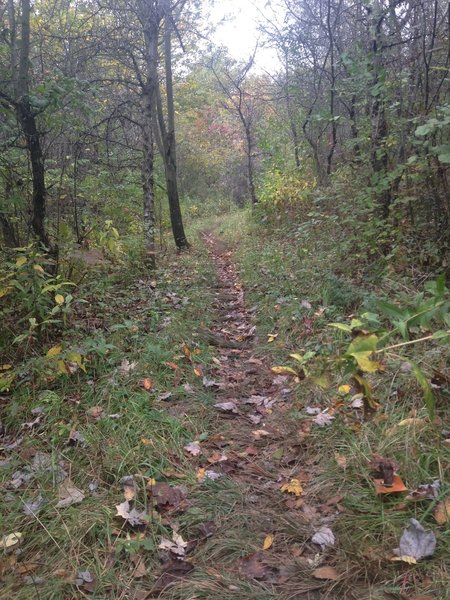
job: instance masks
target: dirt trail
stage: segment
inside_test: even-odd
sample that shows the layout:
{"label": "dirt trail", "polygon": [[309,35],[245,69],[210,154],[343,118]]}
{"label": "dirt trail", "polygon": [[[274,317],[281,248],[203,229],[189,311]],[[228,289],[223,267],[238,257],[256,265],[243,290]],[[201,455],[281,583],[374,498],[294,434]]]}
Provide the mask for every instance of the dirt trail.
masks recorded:
{"label": "dirt trail", "polygon": [[[317,457],[311,456],[306,437],[298,422],[286,418],[286,413],[292,406],[293,392],[288,378],[271,373],[271,364],[255,356],[258,346],[253,323],[253,311],[246,306],[243,287],[239,280],[230,250],[211,233],[204,233],[203,238],[217,268],[218,282],[214,307],[217,316],[209,334],[211,343],[217,347],[216,369],[214,373],[217,420],[217,433],[209,443],[226,454],[227,460],[214,467],[234,481],[243,491],[243,502],[221,525],[211,540],[209,550],[202,555],[206,566],[213,567],[217,574],[231,571],[255,588],[245,597],[230,585],[227,598],[250,598],[309,599],[343,597],[330,593],[330,583],[311,578],[311,568],[322,564],[326,553],[318,560],[319,547],[311,543],[311,536],[317,529],[333,519],[333,507],[328,507],[322,515],[316,506],[320,493],[314,488],[313,475],[316,469]],[[253,548],[247,556],[228,555],[223,549],[233,535],[238,537],[242,547]],[[308,494],[283,492],[280,488],[293,480],[308,490]],[[274,536],[271,548],[263,549],[264,540],[270,546],[271,538],[266,536]],[[214,555],[214,565],[209,563]]]}

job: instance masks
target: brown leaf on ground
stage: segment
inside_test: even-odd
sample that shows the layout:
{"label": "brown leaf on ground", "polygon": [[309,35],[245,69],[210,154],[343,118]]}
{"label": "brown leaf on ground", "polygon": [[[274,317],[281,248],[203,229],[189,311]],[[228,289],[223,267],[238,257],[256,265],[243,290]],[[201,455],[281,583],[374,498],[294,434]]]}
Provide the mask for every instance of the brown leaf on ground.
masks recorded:
{"label": "brown leaf on ground", "polygon": [[247,578],[259,580],[264,580],[270,571],[270,568],[261,561],[262,553],[258,551],[248,556],[241,559],[239,563],[239,571],[241,575]]}
{"label": "brown leaf on ground", "polygon": [[335,568],[327,566],[325,566],[317,569],[312,572],[312,576],[317,579],[330,580],[335,581],[339,579],[339,575]]}
{"label": "brown leaf on ground", "polygon": [[164,566],[153,587],[143,598],[150,598],[157,597],[164,591],[168,590],[179,582],[193,571],[195,567],[188,562],[174,559],[172,560]]}
{"label": "brown leaf on ground", "polygon": [[142,381],[142,386],[145,390],[150,391],[153,389],[154,385],[154,381],[150,378],[144,378]]}
{"label": "brown leaf on ground", "polygon": [[160,511],[169,512],[176,510],[183,510],[187,505],[186,499],[187,495],[187,488],[184,486],[171,486],[166,483],[156,483],[147,486],[147,489],[151,498],[155,501],[157,506]]}
{"label": "brown leaf on ground", "polygon": [[99,406],[95,406],[88,409],[87,414],[90,417],[96,420],[98,420],[104,417],[104,411],[103,407]]}
{"label": "brown leaf on ground", "polygon": [[74,485],[70,479],[67,479],[61,483],[59,487],[58,494],[60,499],[56,505],[56,508],[64,508],[72,505],[77,504],[83,501],[85,497],[83,492]]}
{"label": "brown leaf on ground", "polygon": [[436,506],[433,513],[435,521],[440,525],[444,525],[450,522],[450,498],[448,498],[443,501],[439,502]]}

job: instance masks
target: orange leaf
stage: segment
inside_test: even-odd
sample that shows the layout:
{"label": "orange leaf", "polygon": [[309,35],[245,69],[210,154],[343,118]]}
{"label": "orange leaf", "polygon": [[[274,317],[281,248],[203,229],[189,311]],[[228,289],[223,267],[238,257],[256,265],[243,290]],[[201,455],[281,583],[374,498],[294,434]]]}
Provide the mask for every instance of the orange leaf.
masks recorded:
{"label": "orange leaf", "polygon": [[143,386],[145,390],[149,391],[153,388],[154,384],[153,380],[150,378],[145,378],[142,382],[142,386]]}
{"label": "orange leaf", "polygon": [[186,344],[183,344],[182,349],[183,352],[185,356],[188,360],[191,360],[191,354],[192,354],[190,349],[189,348]]}
{"label": "orange leaf", "polygon": [[440,525],[444,525],[450,522],[450,498],[443,501],[438,503],[434,510],[434,518],[436,522]]}
{"label": "orange leaf", "polygon": [[201,377],[203,376],[203,373],[201,367],[197,367],[199,366],[195,367],[194,368],[194,372],[196,376]]}
{"label": "orange leaf", "polygon": [[270,534],[266,536],[263,543],[263,550],[267,550],[271,548],[273,544],[274,538],[275,537],[271,534]]}
{"label": "orange leaf", "polygon": [[173,362],[169,361],[165,363],[167,366],[174,370],[177,370],[179,368],[177,364]]}
{"label": "orange leaf", "polygon": [[377,495],[386,494],[399,493],[408,491],[405,485],[402,480],[398,475],[394,475],[393,484],[387,488],[384,484],[384,480],[380,479],[374,479],[374,483]]}
{"label": "orange leaf", "polygon": [[205,468],[199,468],[196,476],[198,482],[201,483],[205,480],[206,475],[206,471]]}

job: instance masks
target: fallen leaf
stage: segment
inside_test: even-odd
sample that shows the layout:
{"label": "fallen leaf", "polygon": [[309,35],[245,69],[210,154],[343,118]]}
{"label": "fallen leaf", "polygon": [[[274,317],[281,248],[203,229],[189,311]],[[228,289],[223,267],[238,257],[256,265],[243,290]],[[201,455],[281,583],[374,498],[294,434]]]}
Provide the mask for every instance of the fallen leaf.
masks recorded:
{"label": "fallen leaf", "polygon": [[347,467],[347,458],[344,456],[337,453],[334,454],[337,465],[341,468],[344,469]]}
{"label": "fallen leaf", "polygon": [[351,386],[346,384],[339,386],[338,391],[343,394],[349,394],[351,390]]}
{"label": "fallen leaf", "polygon": [[388,487],[382,479],[374,479],[375,490],[378,495],[386,494],[401,493],[408,491],[403,481],[398,475],[394,475],[392,483]]}
{"label": "fallen leaf", "polygon": [[282,366],[276,366],[271,368],[272,372],[278,375],[293,375],[297,377],[298,375],[297,371],[290,367]]}
{"label": "fallen leaf", "polygon": [[255,553],[241,559],[239,563],[239,570],[242,575],[248,578],[259,580],[264,579],[269,571],[268,567],[262,562],[260,551]]}
{"label": "fallen leaf", "polygon": [[419,501],[429,499],[434,499],[438,497],[439,492],[441,485],[440,480],[436,480],[430,484],[424,484],[420,485],[406,496],[406,500],[415,501]]}
{"label": "fallen leaf", "polygon": [[278,336],[280,334],[269,334],[267,335],[268,341],[267,339],[268,343],[272,343]]}
{"label": "fallen leaf", "polygon": [[41,507],[45,505],[46,501],[41,494],[33,501],[29,501],[24,503],[23,512],[27,515],[33,515],[37,514]]}
{"label": "fallen leaf", "polygon": [[440,525],[444,525],[450,522],[450,498],[447,499],[438,503],[435,508],[433,514],[435,521]]}
{"label": "fallen leaf", "polygon": [[213,481],[214,481],[222,477],[222,473],[218,473],[212,470],[208,470],[208,468],[205,472],[205,479],[209,479]]}
{"label": "fallen leaf", "polygon": [[154,385],[154,383],[152,379],[150,378],[144,378],[142,382],[142,385],[145,390],[149,391],[153,389]]}
{"label": "fallen leaf", "polygon": [[91,572],[86,570],[87,571],[78,571],[75,581],[75,585],[76,585],[86,591],[91,593],[95,591],[96,585],[95,577]]}
{"label": "fallen leaf", "polygon": [[289,483],[286,483],[281,486],[281,491],[284,492],[294,494],[298,497],[299,496],[303,493],[303,489],[298,479],[291,479]]}
{"label": "fallen leaf", "polygon": [[271,548],[273,544],[274,538],[275,537],[271,534],[268,534],[265,538],[263,544],[263,550],[267,550]]}
{"label": "fallen leaf", "polygon": [[237,406],[234,402],[230,401],[227,402],[217,403],[213,406],[225,412],[231,412],[237,414],[238,410]]}
{"label": "fallen leaf", "polygon": [[315,532],[311,539],[313,543],[320,545],[323,548],[334,545],[336,540],[334,535],[331,529],[327,527],[322,527],[317,531]]}
{"label": "fallen leaf", "polygon": [[142,557],[136,554],[130,557],[133,563],[134,563],[134,567],[132,573],[132,578],[137,579],[144,577],[147,573],[147,571],[144,560]]}
{"label": "fallen leaf", "polygon": [[174,554],[179,558],[184,557],[186,552],[187,542],[185,542],[181,536],[174,531],[172,535],[172,540],[165,538],[161,538],[161,541],[158,547],[160,549],[168,551]]}
{"label": "fallen leaf", "polygon": [[172,486],[167,483],[160,483],[152,482],[147,485],[147,489],[155,502],[160,512],[167,512],[182,509],[186,504],[186,499],[188,492],[187,488],[181,485],[177,486]]}
{"label": "fallen leaf", "polygon": [[88,408],[87,415],[96,420],[98,420],[104,417],[104,411],[103,407],[99,406],[94,406],[89,409]]}
{"label": "fallen leaf", "polygon": [[125,375],[136,368],[137,363],[135,362],[130,362],[126,359],[123,359],[119,368],[119,372],[123,375]]}
{"label": "fallen leaf", "polygon": [[333,421],[335,417],[325,412],[321,412],[323,413],[318,414],[313,420],[314,423],[320,427],[324,427],[330,425],[332,421]]}
{"label": "fallen leaf", "polygon": [[416,561],[429,556],[433,556],[436,546],[436,537],[432,531],[426,531],[422,525],[415,519],[410,519],[410,525],[404,530],[399,543],[399,547],[393,550],[398,559],[407,562],[404,558],[410,558]]}
{"label": "fallen leaf", "polygon": [[81,490],[76,487],[70,479],[67,479],[61,483],[59,487],[58,494],[60,499],[56,505],[56,508],[65,508],[75,504],[81,503],[85,498],[84,494]]}
{"label": "fallen leaf", "polygon": [[194,441],[184,446],[184,450],[185,450],[193,456],[197,456],[201,453],[201,449],[200,442],[198,441]]}
{"label": "fallen leaf", "polygon": [[335,581],[339,579],[339,575],[335,568],[331,567],[325,566],[312,571],[312,576],[317,579],[331,580]]}
{"label": "fallen leaf", "polygon": [[23,534],[19,532],[16,532],[2,537],[0,541],[0,548],[2,549],[6,549],[14,546],[19,543],[21,539],[23,536]]}
{"label": "fallen leaf", "polygon": [[117,511],[116,515],[121,517],[132,527],[140,527],[146,525],[148,521],[148,517],[144,511],[142,512],[137,511],[135,508],[131,509],[130,502],[127,500],[122,503],[115,506]]}
{"label": "fallen leaf", "polygon": [[306,406],[305,408],[305,412],[309,415],[317,415],[321,413],[322,411],[322,409],[318,407]]}
{"label": "fallen leaf", "polygon": [[79,431],[75,430],[71,430],[69,434],[69,437],[67,443],[71,446],[83,446],[87,443],[84,437]]}
{"label": "fallen leaf", "polygon": [[196,478],[199,483],[201,483],[205,480],[206,474],[206,469],[204,468],[199,468],[196,475]]}
{"label": "fallen leaf", "polygon": [[198,377],[203,377],[203,372],[201,368],[202,367],[196,366],[193,370],[195,375]]}
{"label": "fallen leaf", "polygon": [[206,388],[219,387],[219,384],[215,381],[205,376],[204,375],[202,382],[203,384]]}

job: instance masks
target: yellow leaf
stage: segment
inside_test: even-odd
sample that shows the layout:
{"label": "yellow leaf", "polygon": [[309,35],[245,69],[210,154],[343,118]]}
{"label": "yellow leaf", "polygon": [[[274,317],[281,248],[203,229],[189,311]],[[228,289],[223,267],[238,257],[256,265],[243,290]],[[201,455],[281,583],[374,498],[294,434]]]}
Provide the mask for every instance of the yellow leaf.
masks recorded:
{"label": "yellow leaf", "polygon": [[12,365],[10,364],[2,364],[4,365],[0,365],[0,371],[4,371],[12,369]]}
{"label": "yellow leaf", "polygon": [[59,360],[57,364],[58,370],[61,373],[66,374],[70,373],[64,361],[65,360]]}
{"label": "yellow leaf", "polygon": [[272,343],[278,336],[278,334],[268,334],[268,343]]}
{"label": "yellow leaf", "polygon": [[5,288],[0,288],[0,298],[4,297],[5,296],[11,292],[13,288],[11,287],[3,287]]}
{"label": "yellow leaf", "polygon": [[61,345],[57,345],[49,349],[46,355],[48,359],[49,358],[52,358],[57,356],[61,353],[62,349]]}
{"label": "yellow leaf", "polygon": [[266,536],[263,543],[263,550],[267,550],[271,548],[273,544],[274,538],[275,537],[271,534],[270,534]]}
{"label": "yellow leaf", "polygon": [[198,482],[201,483],[205,480],[206,475],[206,471],[205,468],[199,468],[196,476]]}
{"label": "yellow leaf", "polygon": [[0,547],[1,549],[5,549],[13,546],[17,544],[23,536],[23,534],[19,532],[16,532],[11,534],[4,536],[0,539]]}
{"label": "yellow leaf", "polygon": [[148,446],[152,445],[152,443],[151,439],[145,438],[141,438],[141,442],[144,446]]}
{"label": "yellow leaf", "polygon": [[27,263],[27,258],[23,256],[21,256],[17,258],[16,262],[16,266],[20,268],[21,267]]}
{"label": "yellow leaf", "polygon": [[303,358],[300,354],[296,353],[291,354],[289,356],[295,360],[301,363],[303,363]]}
{"label": "yellow leaf", "polygon": [[303,489],[298,479],[291,479],[289,483],[286,483],[281,486],[281,491],[284,492],[294,494],[298,497],[299,496],[303,493]]}
{"label": "yellow leaf", "polygon": [[42,266],[40,265],[33,265],[33,269],[38,272],[41,273],[45,273],[45,272]]}
{"label": "yellow leaf", "polygon": [[59,294],[55,295],[55,301],[57,305],[60,305],[64,304],[64,300],[65,300],[63,295]]}
{"label": "yellow leaf", "polygon": [[346,394],[350,393],[351,389],[351,386],[349,385],[344,384],[344,385],[339,386],[338,391],[341,393]]}
{"label": "yellow leaf", "polygon": [[278,374],[290,374],[296,376],[297,376],[297,372],[293,369],[290,367],[280,366],[276,366],[271,368],[271,372]]}
{"label": "yellow leaf", "polygon": [[413,557],[409,556],[404,555],[406,556],[398,556],[391,558],[391,561],[396,562],[404,562],[408,564],[417,564],[417,560]]}

